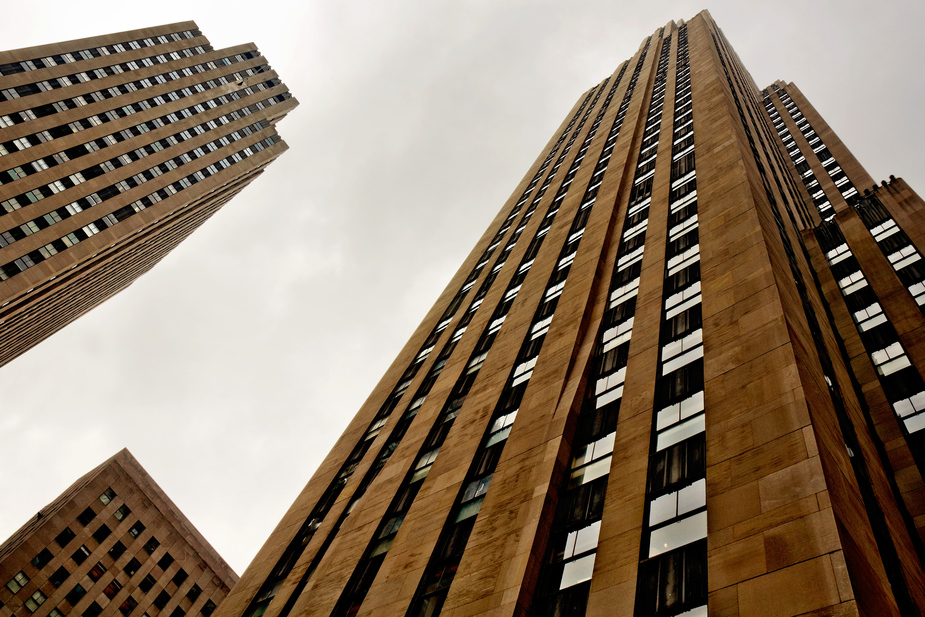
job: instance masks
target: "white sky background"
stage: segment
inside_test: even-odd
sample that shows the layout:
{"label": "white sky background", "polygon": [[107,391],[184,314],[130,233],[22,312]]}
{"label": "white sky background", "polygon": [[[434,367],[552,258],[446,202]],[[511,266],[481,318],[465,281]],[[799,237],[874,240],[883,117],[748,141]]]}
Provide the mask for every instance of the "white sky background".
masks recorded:
{"label": "white sky background", "polygon": [[[635,52],[643,39],[671,19],[689,19],[705,6],[698,2],[548,1],[532,2],[389,0],[234,3],[213,1],[98,2],[1,0],[0,48],[10,49],[193,19],[217,49],[253,41],[301,103],[278,127],[291,149],[263,175],[154,269],[122,293],[0,370],[0,539],[7,537],[82,474],[126,446],[237,572],[241,574],[582,92],[601,81]],[[779,78],[796,83],[878,181],[894,173],[925,193],[923,98],[925,2],[920,0],[753,2],[720,0],[708,7],[761,88]]]}

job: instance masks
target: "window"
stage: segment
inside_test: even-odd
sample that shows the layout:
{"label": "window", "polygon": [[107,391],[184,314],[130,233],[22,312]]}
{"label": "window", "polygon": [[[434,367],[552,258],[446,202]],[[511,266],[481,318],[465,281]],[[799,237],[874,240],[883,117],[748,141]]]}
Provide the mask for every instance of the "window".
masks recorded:
{"label": "window", "polygon": [[706,560],[706,541],[704,540],[642,562],[640,570],[640,592],[638,596],[643,605],[637,608],[637,615],[674,615],[705,604],[707,599]]}
{"label": "window", "polygon": [[64,613],[60,610],[57,608],[52,608],[50,612],[49,613],[49,617],[65,617]]}
{"label": "window", "polygon": [[60,587],[67,578],[69,574],[68,570],[63,566],[55,571],[49,578],[49,580],[55,588]]}
{"label": "window", "polygon": [[186,613],[178,606],[171,612],[170,617],[184,617]]}
{"label": "window", "polygon": [[195,583],[187,593],[187,598],[193,601],[201,594],[201,588]]}
{"label": "window", "polygon": [[127,505],[122,505],[113,515],[116,519],[120,521],[124,520],[131,511]]}
{"label": "window", "polygon": [[95,518],[96,514],[91,507],[87,507],[78,517],[77,519],[81,524],[85,526]]}
{"label": "window", "polygon": [[107,570],[105,566],[101,562],[97,562],[97,563],[88,573],[91,579],[95,582],[100,580]]}
{"label": "window", "polygon": [[131,614],[133,610],[137,607],[138,602],[132,596],[128,596],[119,608],[119,610],[122,614],[127,616]]}
{"label": "window", "polygon": [[107,525],[103,524],[91,535],[98,542],[103,542],[111,533],[110,529]]}
{"label": "window", "polygon": [[90,555],[90,552],[85,545],[81,545],[71,556],[74,562],[78,564],[82,564]]}
{"label": "window", "polygon": [[168,603],[170,599],[170,595],[165,591],[161,591],[155,599],[153,603],[158,609],[164,609]]}
{"label": "window", "polygon": [[201,613],[207,617],[209,617],[214,612],[216,608],[216,604],[212,601],[208,600],[201,609]]}
{"label": "window", "polygon": [[82,613],[83,617],[98,617],[102,611],[102,607],[98,603],[94,601],[88,606],[86,610]]}
{"label": "window", "polygon": [[[136,538],[146,529],[145,525],[138,521],[129,529],[129,533],[132,538]],[[153,537],[144,548],[149,552],[149,554],[153,552],[154,548],[155,550],[159,544]],[[154,545],[149,551],[148,546],[152,544],[153,541]]]}
{"label": "window", "polygon": [[122,586],[117,580],[113,580],[104,588],[103,592],[108,598],[113,599],[120,590],[121,590]]}
{"label": "window", "polygon": [[143,592],[147,593],[152,589],[156,582],[153,576],[149,574],[139,583],[139,587]]}
{"label": "window", "polygon": [[47,598],[40,590],[37,590],[23,603],[30,612],[35,612],[41,604],[43,604]]}
{"label": "window", "polygon": [[17,593],[20,589],[28,583],[30,579],[25,575],[23,571],[19,571],[6,585],[9,590],[13,593]]}
{"label": "window", "polygon": [[112,488],[107,488],[99,497],[99,501],[104,505],[108,505],[116,496],[116,494]]}
{"label": "window", "polygon": [[124,570],[130,578],[139,570],[141,564],[136,558],[132,558],[126,565]]}
{"label": "window", "polygon": [[52,553],[45,547],[34,559],[33,557],[32,563],[37,569],[41,569],[51,561],[53,557]]}
{"label": "window", "polygon": [[162,557],[157,564],[161,569],[166,571],[170,566],[173,563],[174,559],[168,551]]}
{"label": "window", "polygon": [[109,551],[109,555],[115,560],[119,558],[125,551],[126,549],[125,545],[121,541],[117,541]]}
{"label": "window", "polygon": [[67,595],[65,599],[69,604],[73,606],[77,604],[80,600],[86,593],[86,590],[78,583]]}
{"label": "window", "polygon": [[172,582],[178,586],[179,586],[188,578],[188,574],[183,568],[179,568],[173,577]]}

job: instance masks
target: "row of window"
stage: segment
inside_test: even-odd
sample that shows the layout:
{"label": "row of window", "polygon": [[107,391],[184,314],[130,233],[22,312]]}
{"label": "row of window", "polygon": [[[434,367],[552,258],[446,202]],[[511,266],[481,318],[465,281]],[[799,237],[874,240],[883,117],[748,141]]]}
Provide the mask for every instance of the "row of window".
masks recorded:
{"label": "row of window", "polygon": [[658,378],[656,382],[644,520],[635,612],[640,617],[677,615],[682,613],[691,617],[706,615],[707,582],[706,537],[707,533],[702,309],[700,287],[699,227],[697,207],[694,139],[691,122],[690,73],[686,25],[681,27],[679,34],[670,196],[668,238],[666,245]]}
{"label": "row of window", "polygon": [[[162,139],[58,180],[30,192],[30,199],[37,201],[45,197],[44,193],[52,195],[137,161],[149,155],[187,141],[253,113],[251,107],[244,107]],[[0,233],[0,248],[9,245],[103,201],[107,190],[102,189],[96,192],[6,231]],[[251,134],[263,126],[258,122],[232,132],[228,135],[183,154],[178,157],[187,163],[205,154]],[[179,165],[169,160],[141,171],[112,185],[123,191],[153,179]],[[270,98],[262,103],[270,105]],[[13,198],[4,203],[17,199]]]}
{"label": "row of window", "polygon": [[[787,151],[815,205],[821,217],[826,221],[831,220],[835,215],[835,211],[810,166],[780,115],[777,111],[768,93],[765,93],[764,106]],[[818,140],[818,136],[813,138]]]}
{"label": "row of window", "polygon": [[126,41],[114,44],[85,49],[12,63],[0,64],[0,75],[9,75],[51,67],[109,55],[168,43],[172,41],[179,42],[185,39],[191,39],[203,34],[198,30],[187,30],[142,39]]}
{"label": "row of window", "polygon": [[[279,80],[270,80],[250,88],[245,88],[166,114],[102,137],[85,142],[21,165],[0,172],[0,184],[7,184],[86,155],[179,121],[240,99],[254,92],[265,90],[278,84]],[[13,198],[2,202],[3,209],[0,216],[32,202],[26,195],[21,195],[19,199]],[[166,103],[166,99],[162,96],[151,100],[154,107]],[[252,110],[239,110],[246,115]],[[43,193],[38,199],[49,196]],[[178,98],[183,93],[177,91]],[[39,187],[38,192],[44,192]]]}
{"label": "row of window", "polygon": [[785,108],[798,127],[824,168],[845,200],[851,203],[851,199],[857,196],[858,192],[845,173],[840,167],[819,136],[785,90],[780,88],[777,92]]}
{"label": "row of window", "polygon": [[[438,340],[449,324],[529,197],[591,97],[589,93],[512,210],[497,232],[423,344],[418,353],[371,422],[360,442],[356,445],[344,463],[257,592],[245,612],[246,617],[259,617],[265,611],[340,494],[410,385],[417,372],[432,352]],[[444,347],[424,382],[419,388],[406,411],[390,435],[389,441],[380,451],[374,464],[363,480],[338,523],[342,522],[391,455],[423,403],[427,393],[447,361],[462,333],[458,330]],[[499,269],[497,265],[483,284],[477,299],[470,306],[464,318],[466,324],[471,319]],[[303,576],[279,617],[285,617],[313,571],[311,566]],[[503,260],[512,248],[533,210],[529,209],[499,260],[503,266]],[[340,525],[335,523],[327,537],[332,539]],[[313,560],[313,564],[318,562],[324,551],[320,549]]]}
{"label": "row of window", "polygon": [[[18,86],[0,91],[7,100],[24,97],[39,93],[121,74],[126,72],[179,60],[210,51],[202,46],[196,46],[152,56],[115,64],[42,81]],[[36,118],[28,116],[19,116],[24,122]],[[13,117],[3,116],[4,120],[13,123]]]}
{"label": "row of window", "polygon": [[925,312],[925,264],[920,253],[909,238],[879,201],[875,193],[863,197],[856,205],[857,212],[902,282],[921,309]]}
{"label": "row of window", "polygon": [[[63,124],[9,141],[0,143],[0,156],[25,149],[53,139],[81,131],[159,105],[227,84],[238,82],[244,78],[241,73],[233,73],[231,83],[225,75],[208,81],[190,85],[175,91],[123,106],[119,106],[86,118]],[[256,57],[256,51],[202,63],[135,81],[130,82],[41,106],[22,112],[30,118],[49,115],[68,109],[72,109],[137,91],[193,76],[196,73],[203,73]],[[259,67],[255,72],[261,72]]]}
{"label": "row of window", "polygon": [[[925,429],[925,383],[911,362],[899,339],[897,332],[887,318],[877,297],[868,282],[837,225],[832,223],[816,229],[816,234],[825,253],[827,262],[856,324],[861,339],[875,368],[884,391],[906,431],[912,433]],[[886,211],[865,209],[866,222],[872,222]]]}
{"label": "row of window", "polygon": [[[606,313],[598,334],[599,343],[592,362],[590,384],[579,419],[579,427],[573,440],[571,464],[561,494],[532,613],[544,616],[584,616],[593,569],[619,408],[635,305],[635,294],[631,291]],[[644,205],[634,204],[625,217],[613,282],[639,270],[648,218],[648,196],[644,196]],[[646,133],[659,132],[669,42],[664,46],[646,126]],[[649,45],[648,40],[638,61],[611,132],[615,140],[632,97]],[[650,174],[654,164],[654,153],[651,149],[638,158],[636,179]],[[611,156],[606,147],[601,158]],[[617,286],[634,287],[625,281]]]}
{"label": "row of window", "polygon": [[[22,272],[64,250],[136,214],[142,210],[219,172],[270,146],[278,140],[278,136],[272,136],[251,145],[145,196],[118,210],[92,222],[0,267],[0,280],[5,280]],[[128,179],[95,194],[94,205],[131,188]],[[177,157],[171,161],[177,166],[186,164],[186,160]],[[206,155],[205,149],[201,155],[197,153],[197,157]],[[233,141],[233,135],[226,136]],[[209,142],[214,145],[218,148],[215,142]]]}
{"label": "row of window", "polygon": [[[591,179],[572,224],[556,268],[550,279],[484,437],[474,457],[476,462],[465,481],[430,559],[409,610],[410,615],[437,615],[441,610],[505,444],[517,415],[518,408],[534,368],[586,224],[602,176],[596,173]],[[536,235],[521,263],[518,270],[471,359],[467,371],[481,366],[487,354],[487,347],[494,338],[522,283],[573,181],[623,75],[622,71],[613,84],[547,211]],[[342,600],[343,616],[357,610],[368,588],[358,587]],[[560,164],[597,103],[609,80],[605,80],[560,158]],[[464,383],[471,387],[474,377]]]}

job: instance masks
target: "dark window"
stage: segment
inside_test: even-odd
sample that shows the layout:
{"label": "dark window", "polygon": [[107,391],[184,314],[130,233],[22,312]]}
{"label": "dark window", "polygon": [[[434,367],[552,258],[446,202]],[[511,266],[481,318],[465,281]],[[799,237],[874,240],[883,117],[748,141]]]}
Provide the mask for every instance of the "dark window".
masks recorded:
{"label": "dark window", "polygon": [[83,617],[98,617],[102,611],[102,607],[98,603],[94,601],[88,606],[86,610],[82,613]]}
{"label": "dark window", "polygon": [[657,409],[661,409],[667,406],[678,402],[702,390],[704,386],[703,379],[703,360],[700,359],[676,370],[658,379],[656,386],[656,401]]}
{"label": "dark window", "polygon": [[124,544],[120,541],[117,541],[109,551],[109,554],[114,560],[117,559],[125,552],[126,548]]}
{"label": "dark window", "polygon": [[179,568],[173,577],[172,582],[178,586],[179,586],[188,578],[188,574],[183,568]]}
{"label": "dark window", "polygon": [[122,505],[117,509],[113,515],[116,519],[120,521],[124,520],[131,511],[127,505]]}
{"label": "dark window", "polygon": [[674,340],[698,329],[702,327],[702,305],[698,304],[672,318],[668,318],[663,325],[663,340]]}
{"label": "dark window", "polygon": [[666,553],[645,561],[641,564],[636,609],[636,615],[656,616],[676,614],[706,603],[707,599],[706,554],[706,540],[701,540],[676,550]]}
{"label": "dark window", "polygon": [[162,609],[167,605],[170,599],[170,595],[165,591],[161,591],[155,599],[153,603],[157,608]]}
{"label": "dark window", "polygon": [[55,571],[49,578],[49,580],[55,588],[60,587],[69,575],[68,570],[62,566]]}
{"label": "dark window", "polygon": [[128,596],[119,608],[120,612],[124,615],[130,615],[136,607],[138,603],[132,596]]}
{"label": "dark window", "polygon": [[85,526],[95,518],[96,514],[91,507],[87,507],[78,517],[77,519],[81,524]]}
{"label": "dark window", "polygon": [[104,593],[108,598],[113,599],[120,590],[121,590],[122,586],[118,581],[112,580],[104,589]]}
{"label": "dark window", "polygon": [[656,453],[651,458],[649,468],[649,481],[648,494],[651,498],[663,492],[668,492],[705,476],[705,434],[701,433],[688,439]]}
{"label": "dark window", "polygon": [[98,542],[103,542],[111,533],[110,529],[107,525],[103,524],[91,535]]}
{"label": "dark window", "polygon": [[187,598],[193,601],[201,594],[201,589],[198,585],[194,584],[190,589],[187,594]]}
{"label": "dark window", "polygon": [[82,564],[90,555],[90,552],[85,545],[81,545],[71,556],[74,562],[78,564]]}
{"label": "dark window", "polygon": [[150,591],[153,587],[155,585],[156,581],[152,575],[148,574],[139,584],[139,588],[146,593]]}
{"label": "dark window", "polygon": [[45,547],[34,559],[33,557],[32,563],[37,569],[41,569],[51,561],[53,557],[52,553]]}
{"label": "dark window", "polygon": [[153,553],[159,546],[159,541],[153,537],[145,544],[144,549],[149,555]]}
{"label": "dark window", "polygon": [[209,617],[213,613],[216,608],[216,604],[212,601],[208,600],[201,609],[201,613],[207,617]]}
{"label": "dark window", "polygon": [[146,528],[145,525],[138,521],[129,529],[129,533],[133,538],[137,538]]}
{"label": "dark window", "polygon": [[91,568],[88,574],[93,581],[99,581],[108,569],[101,563],[99,562],[92,568]]}
{"label": "dark window", "polygon": [[140,567],[140,562],[136,558],[132,558],[126,565],[124,570],[130,578],[137,572]]}
{"label": "dark window", "polygon": [[76,535],[69,527],[65,527],[55,538],[56,543],[62,548],[66,547],[66,546]]}
{"label": "dark window", "polygon": [[78,583],[67,595],[65,598],[66,601],[73,606],[77,604],[82,597],[86,594],[86,590]]}
{"label": "dark window", "polygon": [[186,613],[178,606],[171,612],[170,617],[184,617]]}
{"label": "dark window", "polygon": [[168,551],[162,557],[157,564],[161,569],[166,571],[170,566],[173,563],[174,559]]}

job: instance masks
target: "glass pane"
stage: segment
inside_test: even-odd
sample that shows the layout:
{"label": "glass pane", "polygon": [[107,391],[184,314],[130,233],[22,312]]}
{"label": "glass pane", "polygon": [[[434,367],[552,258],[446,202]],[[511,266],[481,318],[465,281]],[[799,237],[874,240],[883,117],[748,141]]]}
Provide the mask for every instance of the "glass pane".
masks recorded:
{"label": "glass pane", "polygon": [[581,554],[597,547],[600,530],[601,520],[596,522],[576,532],[576,538],[574,546],[574,554]]}
{"label": "glass pane", "polygon": [[702,479],[689,486],[682,489],[678,492],[678,514],[681,515],[699,508],[705,506],[705,479]]}
{"label": "glass pane", "polygon": [[657,440],[657,450],[661,450],[701,432],[705,430],[704,414],[702,414],[677,425],[659,434]]}
{"label": "glass pane", "polygon": [[653,526],[673,518],[677,515],[677,493],[673,493],[659,497],[652,501],[650,505],[649,525]]}
{"label": "glass pane", "polygon": [[685,545],[696,540],[706,537],[707,529],[707,518],[706,511],[651,532],[649,558]]}
{"label": "glass pane", "polygon": [[563,571],[559,589],[563,589],[591,579],[593,572],[593,568],[595,557],[595,553],[565,564]]}
{"label": "glass pane", "polygon": [[581,485],[603,476],[609,473],[611,460],[612,456],[607,456],[591,464],[576,470],[572,472],[569,483],[569,488]]}

